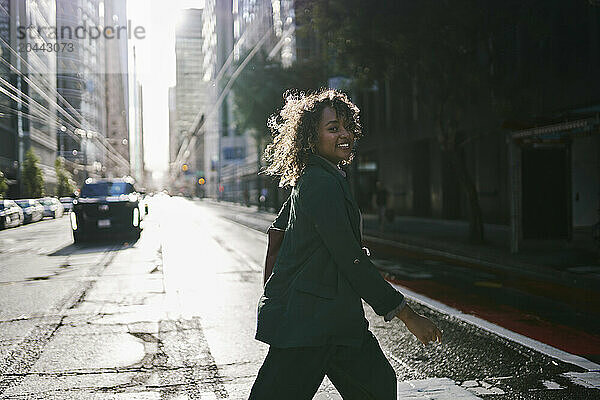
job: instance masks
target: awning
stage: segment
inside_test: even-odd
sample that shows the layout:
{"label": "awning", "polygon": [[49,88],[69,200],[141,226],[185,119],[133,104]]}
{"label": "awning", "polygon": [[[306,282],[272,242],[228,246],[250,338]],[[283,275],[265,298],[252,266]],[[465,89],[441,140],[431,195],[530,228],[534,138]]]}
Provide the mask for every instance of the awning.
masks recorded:
{"label": "awning", "polygon": [[598,116],[590,118],[562,122],[548,125],[535,127],[517,131],[511,133],[511,137],[514,139],[533,138],[544,139],[560,139],[566,137],[588,136],[594,133],[600,133],[600,120]]}

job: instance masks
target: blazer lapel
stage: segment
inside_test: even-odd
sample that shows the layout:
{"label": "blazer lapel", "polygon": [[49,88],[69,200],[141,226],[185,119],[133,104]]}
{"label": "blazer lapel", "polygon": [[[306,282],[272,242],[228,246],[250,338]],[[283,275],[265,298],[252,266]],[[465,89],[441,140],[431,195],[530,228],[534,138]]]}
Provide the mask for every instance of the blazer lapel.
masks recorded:
{"label": "blazer lapel", "polygon": [[358,206],[350,190],[350,187],[346,178],[341,174],[339,170],[321,157],[311,154],[308,161],[309,164],[317,164],[333,175],[341,184],[346,202],[347,213],[348,213],[353,231],[359,243],[361,242],[360,227],[360,215]]}

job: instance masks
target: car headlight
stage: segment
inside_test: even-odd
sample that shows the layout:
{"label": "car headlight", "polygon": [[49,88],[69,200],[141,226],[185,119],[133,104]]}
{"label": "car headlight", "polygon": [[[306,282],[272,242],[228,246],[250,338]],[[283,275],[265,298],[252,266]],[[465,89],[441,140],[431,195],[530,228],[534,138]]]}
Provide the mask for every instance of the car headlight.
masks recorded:
{"label": "car headlight", "polygon": [[70,216],[71,224],[73,231],[77,230],[78,228],[77,224],[76,215],[73,213],[71,213]]}
{"label": "car headlight", "polygon": [[6,212],[4,211],[0,211],[0,217],[7,215],[6,214]]}
{"label": "car headlight", "polygon": [[137,227],[139,224],[140,220],[139,216],[140,216],[139,210],[138,208],[134,208],[133,211],[133,220],[132,222],[134,227]]}

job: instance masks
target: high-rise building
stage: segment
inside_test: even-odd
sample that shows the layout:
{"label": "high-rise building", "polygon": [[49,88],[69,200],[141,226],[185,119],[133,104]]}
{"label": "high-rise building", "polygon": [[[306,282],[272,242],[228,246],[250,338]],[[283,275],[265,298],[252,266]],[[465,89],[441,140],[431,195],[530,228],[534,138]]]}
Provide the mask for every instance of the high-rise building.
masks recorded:
{"label": "high-rise building", "polygon": [[[203,62],[203,46],[205,42],[203,34],[203,9],[187,9],[182,11],[180,21],[176,30],[175,48],[176,60],[176,85],[169,95],[174,97],[174,104],[170,108],[176,117],[171,131],[170,150],[172,163],[180,153],[180,164],[171,166],[175,169],[182,168],[183,163],[185,171],[177,171],[186,173],[180,174],[179,183],[179,190],[191,194],[195,192],[194,185],[198,177],[204,176],[204,144],[203,137],[197,136],[194,140],[190,140],[194,132],[194,122],[203,111],[209,107],[208,97],[205,95],[208,84],[202,79],[205,73]],[[186,149],[181,149],[182,144]]]}
{"label": "high-rise building", "polygon": [[130,76],[131,102],[129,110],[130,114],[130,133],[129,137],[130,167],[131,175],[136,181],[138,185],[144,185],[145,171],[143,133],[143,97],[142,86],[139,81],[136,51],[135,45],[132,48],[132,70]]}
{"label": "high-rise building", "polygon": [[[18,144],[16,103],[12,98],[5,94],[0,92],[0,170],[9,181],[10,194],[15,195],[17,188],[18,154],[17,150]],[[0,66],[0,78],[14,86],[16,85],[16,75],[12,72],[10,67],[11,57],[10,47],[11,43],[11,38],[15,35],[11,35],[11,21],[10,4],[9,0],[0,0],[0,55],[1,59]]]}
{"label": "high-rise building", "polygon": [[[127,34],[105,41],[106,69],[106,138],[116,151],[128,162],[129,158],[129,114],[128,49]],[[127,19],[126,2],[122,0],[104,0],[104,27],[113,27],[116,31],[120,27],[127,26]],[[128,164],[108,157],[103,172],[108,176],[124,176],[130,173]]]}
{"label": "high-rise building", "polygon": [[176,87],[174,86],[169,88],[168,92],[169,122],[169,165],[172,165],[176,160],[179,149],[181,145],[181,139],[177,132],[177,125],[176,102]]}
{"label": "high-rise building", "polygon": [[[235,70],[253,50],[259,50],[267,54],[269,58],[285,67],[291,66],[295,59],[295,14],[292,0],[235,0],[231,2],[206,1],[205,12],[214,16],[205,21],[205,36],[216,35],[216,41],[210,41],[204,52],[206,77],[214,82],[215,91],[212,95],[219,107],[215,115],[216,121],[206,129],[207,135],[206,159],[211,161],[211,166],[215,169],[213,181],[221,191],[220,196],[229,200],[241,200],[245,191],[253,198],[257,198],[264,186],[263,180],[257,176],[262,151],[261,144],[256,141],[256,133],[240,131],[234,122],[233,104],[234,92],[230,90],[232,86],[228,81],[229,77],[235,75]],[[218,103],[220,97],[222,102]]]}
{"label": "high-rise building", "polygon": [[[252,134],[237,129],[234,118],[233,97],[230,80],[237,66],[242,62],[241,57],[258,46],[274,60],[280,62],[285,66],[290,66],[295,59],[294,18],[293,0],[240,0],[226,1],[206,0],[202,14],[202,84],[194,88],[198,106],[193,114],[197,117],[202,114],[203,119],[197,118],[188,131],[197,134],[197,139],[204,150],[183,145],[190,153],[203,154],[203,176],[206,180],[205,193],[211,197],[220,197],[226,199],[239,198],[240,193],[248,188],[243,186],[241,175],[254,175],[258,172],[257,161],[259,154]],[[179,92],[179,69],[178,72],[177,98],[184,97]],[[180,120],[182,112],[177,101],[177,115]],[[172,169],[173,174],[179,172],[180,163]],[[186,159],[190,159],[190,154],[184,154]],[[254,186],[251,190],[261,190]]]}
{"label": "high-rise building", "polygon": [[106,132],[105,42],[102,38],[92,39],[78,39],[74,32],[79,27],[102,26],[105,20],[104,9],[104,2],[100,0],[56,0],[56,24],[60,33],[56,41],[61,45],[69,46],[72,51],[56,52],[57,61],[56,82],[58,91],[68,104],[61,101],[61,105],[77,123],[67,120],[67,131],[73,129],[81,137],[77,140],[67,133],[59,131],[59,154],[68,161],[67,165],[72,167],[76,181],[80,184],[86,177],[100,177],[106,169],[106,148],[101,143],[105,140]]}
{"label": "high-rise building", "polygon": [[232,122],[232,100],[229,95],[223,92],[226,79],[222,78],[229,75],[231,64],[226,63],[233,49],[233,30],[232,1],[205,1],[204,12],[205,16],[202,29],[205,39],[203,48],[204,66],[204,74],[203,79],[208,85],[205,96],[209,101],[205,112],[206,118],[203,131],[204,143],[204,161],[207,183],[206,192],[211,197],[217,197],[219,193],[224,194],[224,189],[221,174],[222,168],[227,163],[222,155],[225,148],[232,155],[228,161],[243,157],[234,149],[242,149],[241,139],[234,134]]}
{"label": "high-rise building", "polygon": [[3,92],[0,102],[2,106],[0,112],[8,118],[1,118],[0,127],[1,142],[0,165],[11,181],[10,195],[16,197],[24,195],[23,191],[22,168],[26,152],[31,149],[39,159],[46,191],[53,194],[56,183],[56,176],[54,168],[57,147],[56,132],[58,125],[56,115],[56,83],[55,79],[56,67],[56,53],[46,50],[57,42],[54,37],[25,28],[33,26],[55,26],[55,2],[36,0],[0,2],[0,33],[2,48],[1,85]]}

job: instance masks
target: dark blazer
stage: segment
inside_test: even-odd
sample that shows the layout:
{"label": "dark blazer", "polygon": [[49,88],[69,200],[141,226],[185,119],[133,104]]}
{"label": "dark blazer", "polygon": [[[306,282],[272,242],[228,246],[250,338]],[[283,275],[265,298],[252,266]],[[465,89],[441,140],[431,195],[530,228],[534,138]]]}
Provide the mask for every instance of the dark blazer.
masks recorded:
{"label": "dark blazer", "polygon": [[291,192],[289,203],[289,217],[286,232],[272,274],[266,284],[264,293],[259,302],[256,339],[277,347],[318,346],[328,344],[359,346],[368,327],[365,317],[361,299],[365,300],[377,314],[383,316],[398,306],[404,297],[384,280],[361,248],[360,217],[358,207],[350,191],[347,181],[334,166],[319,156],[311,155],[304,172]]}

